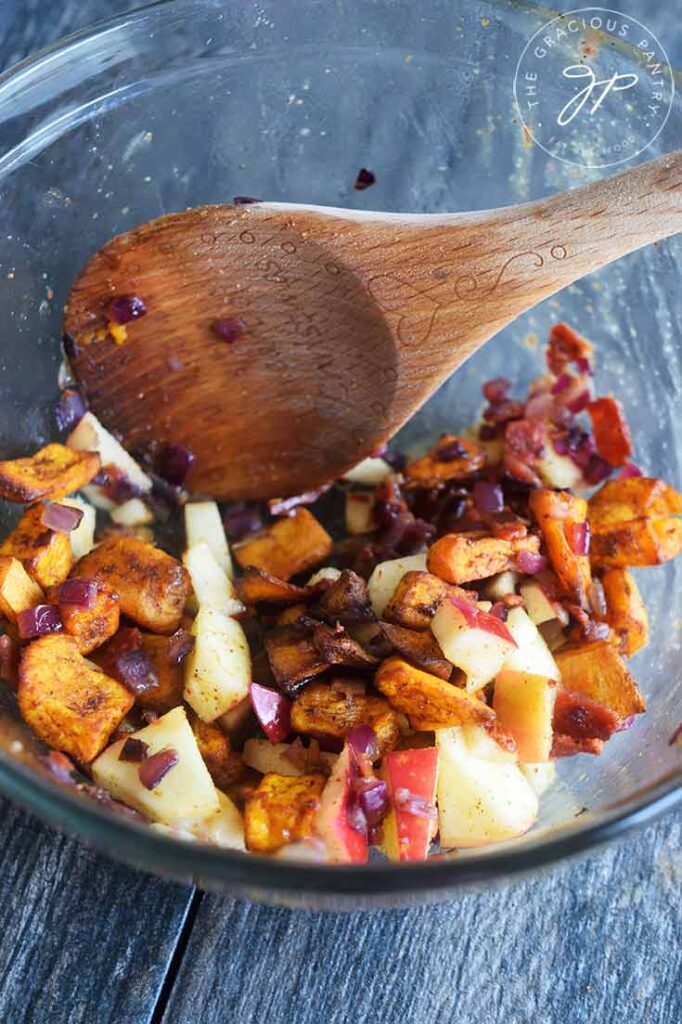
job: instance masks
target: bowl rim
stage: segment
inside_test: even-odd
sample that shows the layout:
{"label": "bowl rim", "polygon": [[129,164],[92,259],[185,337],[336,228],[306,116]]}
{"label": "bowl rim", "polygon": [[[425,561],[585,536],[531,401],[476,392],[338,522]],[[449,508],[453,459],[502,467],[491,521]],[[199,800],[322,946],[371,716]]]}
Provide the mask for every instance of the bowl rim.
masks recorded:
{"label": "bowl rim", "polygon": [[[477,856],[432,858],[416,863],[377,862],[352,865],[288,861],[177,839],[122,817],[0,753],[0,792],[53,826],[71,832],[102,851],[139,869],[218,888],[238,888],[244,893],[381,897],[392,893],[398,896],[437,894],[462,886],[508,881],[582,853],[643,827],[682,804],[682,767],[668,771],[655,785],[637,791],[611,809],[583,815],[585,824],[571,823],[530,833],[526,840],[479,848]],[[218,10],[220,0],[154,0],[122,14],[95,22],[27,56],[0,74],[0,95],[6,85],[81,42],[152,14],[197,4]],[[505,6],[529,10],[525,0],[502,0]],[[544,7],[535,12],[543,17],[553,9]]]}

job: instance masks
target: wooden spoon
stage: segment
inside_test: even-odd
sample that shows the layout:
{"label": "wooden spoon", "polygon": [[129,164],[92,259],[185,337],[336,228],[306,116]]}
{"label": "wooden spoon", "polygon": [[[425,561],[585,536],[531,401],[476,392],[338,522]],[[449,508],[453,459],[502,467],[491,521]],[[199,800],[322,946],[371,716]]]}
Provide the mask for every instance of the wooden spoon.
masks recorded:
{"label": "wooden spoon", "polygon": [[[202,207],[156,219],[111,240],[91,258],[73,286],[64,317],[73,367],[94,412],[134,450],[165,441],[185,446],[197,456],[187,481],[189,490],[223,499],[258,498],[300,493],[337,477],[387,440],[469,355],[522,312],[573,281],[623,255],[682,230],[682,150],[596,183],[532,203],[477,213],[422,215],[370,213],[339,209],[267,203]],[[148,314],[127,324],[127,342],[118,345],[106,329],[110,300],[121,295],[140,296]],[[218,337],[211,326],[221,317],[243,320],[244,331],[232,344]]]}

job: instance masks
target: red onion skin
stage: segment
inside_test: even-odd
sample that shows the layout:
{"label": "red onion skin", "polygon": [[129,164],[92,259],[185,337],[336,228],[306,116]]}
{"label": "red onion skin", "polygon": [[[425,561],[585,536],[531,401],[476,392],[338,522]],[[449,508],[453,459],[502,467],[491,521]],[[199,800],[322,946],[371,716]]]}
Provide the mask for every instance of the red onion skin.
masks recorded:
{"label": "red onion skin", "polygon": [[361,724],[354,727],[345,739],[353,753],[357,755],[365,754],[373,761],[379,760],[380,752],[380,745],[375,731],[368,725]]}
{"label": "red onion skin", "polygon": [[292,702],[285,696],[277,691],[253,682],[249,691],[252,706],[260,725],[271,744],[281,742],[291,733],[291,712]]}
{"label": "red onion skin", "polygon": [[52,604],[43,604],[17,613],[17,625],[20,639],[31,639],[52,633],[63,632],[63,626],[58,607]]}
{"label": "red onion skin", "polygon": [[151,660],[147,654],[142,648],[132,647],[117,654],[115,661],[117,674],[124,686],[132,693],[137,696],[157,686],[159,682],[158,676]]}
{"label": "red onion skin", "polygon": [[377,779],[359,781],[355,787],[354,794],[356,800],[370,829],[380,823],[389,811],[390,807],[388,787],[385,781]]}
{"label": "red onion skin", "polygon": [[501,512],[504,507],[504,499],[502,489],[500,485],[496,483],[491,483],[484,481],[477,481],[474,485],[473,495],[474,503],[478,511],[484,514],[490,514]]}
{"label": "red onion skin", "polygon": [[179,756],[176,750],[169,748],[157,752],[145,758],[140,764],[138,774],[141,784],[150,791],[157,787],[164,778],[178,762]]}
{"label": "red onion skin", "polygon": [[544,570],[547,565],[547,560],[544,556],[530,552],[523,551],[518,554],[516,561],[516,566],[519,571],[527,575],[534,575]]}

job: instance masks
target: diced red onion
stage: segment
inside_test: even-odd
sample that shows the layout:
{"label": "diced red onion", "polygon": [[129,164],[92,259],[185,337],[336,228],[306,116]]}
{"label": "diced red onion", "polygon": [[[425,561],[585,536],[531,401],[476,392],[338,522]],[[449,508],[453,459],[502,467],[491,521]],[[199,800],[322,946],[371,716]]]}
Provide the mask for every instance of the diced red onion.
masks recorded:
{"label": "diced red onion", "polygon": [[363,835],[367,835],[368,831],[367,821],[360,805],[352,801],[348,803],[346,811],[346,817],[348,825],[351,829]]}
{"label": "diced red onion", "polygon": [[603,584],[597,579],[593,579],[588,592],[588,597],[590,605],[595,615],[602,619],[606,618],[607,612],[607,606]]}
{"label": "diced red onion", "polygon": [[62,632],[63,626],[58,607],[52,604],[39,604],[32,608],[20,611],[17,616],[17,625],[20,639],[31,639],[51,633]]}
{"label": "diced red onion", "polygon": [[539,554],[528,551],[520,551],[516,558],[516,566],[519,571],[527,575],[533,575],[545,569],[547,565],[547,561],[545,557]]}
{"label": "diced red onion", "polygon": [[511,387],[511,381],[503,377],[499,377],[485,382],[482,387],[482,392],[485,399],[492,404],[498,404],[506,400],[507,395]]}
{"label": "diced red onion", "polygon": [[51,530],[64,533],[68,533],[76,529],[80,523],[84,514],[82,509],[57,503],[52,503],[45,506],[41,514],[41,524]]}
{"label": "diced red onion", "polygon": [[625,464],[618,475],[618,479],[634,478],[643,476],[643,473],[641,469],[633,463],[630,462]]}
{"label": "diced red onion", "polygon": [[611,475],[613,467],[598,455],[592,454],[586,464],[583,470],[583,474],[587,483],[595,485],[599,483]]}
{"label": "diced red onion", "polygon": [[173,443],[168,443],[161,448],[155,461],[156,473],[169,483],[178,487],[182,487],[195,460],[195,455],[185,446]]}
{"label": "diced red onion", "polygon": [[499,484],[485,481],[478,481],[474,484],[473,495],[474,503],[479,512],[483,513],[492,514],[502,511],[504,505],[504,501],[502,489]]}
{"label": "diced red onion", "polygon": [[179,629],[170,639],[170,643],[167,652],[167,656],[168,660],[171,665],[179,665],[187,655],[194,649],[195,643],[195,639],[187,630]]}
{"label": "diced red onion", "polygon": [[280,692],[253,682],[248,690],[252,706],[260,725],[270,742],[275,743],[281,742],[291,733],[291,714],[292,702]]}
{"label": "diced red onion", "polygon": [[61,783],[67,785],[75,785],[75,780],[74,776],[76,769],[72,761],[62,751],[51,750],[46,754],[40,756],[40,760],[55,779]]}
{"label": "diced red onion", "polygon": [[134,497],[139,497],[142,493],[141,489],[130,481],[126,474],[114,464],[106,464],[93,479],[92,483],[101,487],[105,495],[116,504],[121,504]]}
{"label": "diced red onion", "polygon": [[90,610],[94,608],[97,600],[98,588],[95,580],[83,578],[66,579],[57,589],[57,601],[60,606],[69,606],[84,610]]}
{"label": "diced red onion", "polygon": [[110,320],[119,325],[123,325],[146,315],[148,311],[146,305],[141,297],[136,295],[121,295],[113,298],[108,305],[107,309],[108,315]]}
{"label": "diced red onion", "polygon": [[504,623],[507,621],[509,610],[509,606],[501,601],[499,601],[494,603],[489,613]]}
{"label": "diced red onion", "polygon": [[123,744],[118,759],[125,762],[140,763],[146,758],[149,747],[149,745],[141,739],[133,737],[128,737]]}
{"label": "diced red onion", "polygon": [[273,499],[268,502],[268,510],[272,516],[280,516],[287,515],[300,505],[311,504],[318,500],[333,485],[327,484],[314,490],[302,493],[288,498],[280,499]]}
{"label": "diced red onion", "polygon": [[396,808],[411,815],[433,821],[437,820],[437,813],[435,805],[431,802],[413,793],[408,788],[397,788],[394,794],[394,801]]}
{"label": "diced red onion", "polygon": [[222,517],[225,528],[231,540],[237,541],[249,534],[255,532],[261,528],[263,523],[259,504],[254,502],[240,501],[226,506],[223,511]]}
{"label": "diced red onion", "polygon": [[389,811],[389,797],[388,786],[384,781],[377,779],[362,779],[357,781],[354,787],[354,798],[363,813],[367,825],[371,828],[379,824]]}
{"label": "diced red onion", "polygon": [[546,419],[550,417],[554,410],[555,406],[554,398],[550,394],[540,393],[531,398],[527,401],[525,412],[525,417],[531,419]]}
{"label": "diced red onion", "polygon": [[461,442],[457,440],[453,440],[438,445],[436,452],[436,457],[438,461],[445,462],[450,462],[466,458],[468,454],[467,450]]}
{"label": "diced red onion", "polygon": [[593,375],[593,369],[590,359],[583,357],[575,359],[575,365],[579,373],[591,376]]}
{"label": "diced red onion", "polygon": [[333,680],[330,685],[330,689],[335,692],[341,693],[348,697],[363,696],[366,692],[366,681],[359,679],[350,679],[338,678]]}
{"label": "diced red onion", "polygon": [[179,761],[178,752],[172,748],[167,748],[145,758],[140,764],[138,774],[141,783],[147,790],[152,790],[158,786],[163,779]]}
{"label": "diced red onion", "polygon": [[62,432],[71,431],[82,418],[87,410],[87,404],[82,394],[74,389],[66,389],[62,393],[58,404],[55,411],[55,416],[57,429]]}
{"label": "diced red onion", "polygon": [[246,205],[258,203],[263,201],[261,199],[243,195],[237,195],[239,196],[234,196],[232,201],[234,205],[238,206],[242,205]]}
{"label": "diced red onion", "polygon": [[362,191],[368,188],[374,184],[376,180],[376,176],[372,171],[362,167],[358,172],[353,186],[355,190]]}
{"label": "diced red onion", "polygon": [[569,546],[575,555],[580,556],[584,556],[589,553],[590,543],[590,533],[589,524],[585,522],[572,523],[570,522],[565,524],[564,531]]}
{"label": "diced red onion", "polygon": [[586,389],[579,392],[565,404],[571,413],[577,414],[585,410],[591,401],[591,396],[589,390]]}
{"label": "diced red onion", "polygon": [[234,317],[226,317],[214,320],[211,326],[212,333],[222,340],[228,343],[233,343],[246,332],[246,324],[242,319]]}
{"label": "diced red onion", "polygon": [[116,670],[125,687],[133,694],[139,695],[157,686],[159,681],[153,664],[147,653],[141,648],[132,648],[118,653],[115,658]]}
{"label": "diced red onion", "polygon": [[6,681],[12,688],[16,688],[18,678],[19,646],[15,640],[6,633],[0,636],[0,678]]}
{"label": "diced red onion", "polygon": [[357,754],[367,754],[373,762],[378,759],[381,753],[377,735],[373,728],[365,724],[361,724],[354,727],[347,736],[347,742],[352,749]]}
{"label": "diced red onion", "polygon": [[571,375],[567,373],[562,373],[553,384],[551,390],[551,394],[555,396],[561,394],[569,388],[575,378]]}

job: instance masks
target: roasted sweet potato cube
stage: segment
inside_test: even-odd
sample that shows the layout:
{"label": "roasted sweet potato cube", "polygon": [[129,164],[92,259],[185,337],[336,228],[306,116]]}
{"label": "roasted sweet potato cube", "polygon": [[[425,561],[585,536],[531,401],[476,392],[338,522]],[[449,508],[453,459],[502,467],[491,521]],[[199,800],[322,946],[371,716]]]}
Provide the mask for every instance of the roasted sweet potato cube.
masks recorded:
{"label": "roasted sweet potato cube", "polygon": [[321,562],[331,553],[332,539],[310,512],[302,507],[297,507],[293,515],[279,519],[264,530],[234,548],[234,555],[240,567],[254,566],[280,579],[287,580]]}
{"label": "roasted sweet potato cube", "polygon": [[64,634],[45,635],[31,644],[23,652],[19,673],[18,700],[22,716],[37,736],[46,744],[64,752],[84,764],[89,763],[104,749],[109,739],[133,704],[134,698],[122,684],[97,670],[80,654],[76,639]]}
{"label": "roasted sweet potato cube", "polygon": [[612,466],[622,466],[633,453],[632,439],[622,405],[619,401],[611,397],[603,397],[589,403],[587,409],[591,422],[597,453]]}
{"label": "roasted sweet potato cube", "polygon": [[316,615],[324,619],[331,624],[338,622],[345,626],[374,621],[375,617],[371,607],[367,585],[366,581],[354,571],[345,568],[340,575],[322,594],[317,604]]}
{"label": "roasted sweet potato cube", "polygon": [[294,624],[277,628],[267,635],[264,642],[271,669],[276,682],[288,693],[294,693],[302,681],[326,670],[330,665],[321,655],[312,640],[312,630],[306,625]]}
{"label": "roasted sweet potato cube", "polygon": [[409,483],[425,487],[433,487],[448,481],[468,479],[485,465],[486,457],[484,449],[470,440],[452,435],[442,435],[437,444],[424,456],[409,463],[404,473]]}
{"label": "roasted sweet potato cube", "polygon": [[581,694],[610,709],[622,719],[643,712],[646,708],[644,699],[619,653],[609,641],[598,640],[564,647],[554,651],[554,657],[559,668],[562,685],[567,689]]}
{"label": "roasted sweet potato cube", "polygon": [[[447,583],[439,577],[428,572],[411,570],[402,577],[382,614],[382,618],[387,622],[415,630],[428,630],[432,619],[441,602],[450,590]],[[476,595],[471,595],[474,600]]]}
{"label": "roasted sweet potato cube", "polygon": [[402,730],[401,717],[385,698],[372,695],[346,695],[334,689],[327,683],[315,682],[306,687],[292,703],[291,722],[293,731],[318,737],[330,737],[341,740],[358,724],[370,725],[376,733],[382,753],[396,746]]}
{"label": "roasted sweet potato cube", "polygon": [[182,660],[177,660],[177,635],[163,636],[143,632],[136,628],[123,627],[102,647],[93,652],[92,659],[111,677],[123,681],[118,665],[119,656],[130,650],[142,649],[150,659],[156,683],[137,695],[137,702],[140,706],[163,714],[182,703],[182,694],[184,679]]}
{"label": "roasted sweet potato cube", "polygon": [[615,524],[645,517],[660,519],[682,514],[682,494],[659,478],[637,477],[608,480],[590,499],[588,505],[588,516],[593,532],[601,530],[605,526],[611,527]]}
{"label": "roasted sweet potato cube", "polygon": [[314,832],[315,817],[320,805],[320,798],[327,780],[323,774],[312,774],[295,777],[267,774],[246,801],[244,822],[246,847],[253,853],[271,854],[286,844],[310,837]]}
{"label": "roasted sweet potato cube", "polygon": [[96,452],[75,451],[57,442],[46,446],[31,457],[0,461],[0,498],[18,503],[31,503],[41,499],[62,497],[79,489],[90,482],[100,469],[100,458]]}
{"label": "roasted sweet potato cube", "polygon": [[619,649],[625,657],[630,657],[647,644],[649,625],[647,611],[634,578],[627,569],[613,568],[605,571],[601,578],[607,609],[606,621],[618,639]]}
{"label": "roasted sweet potato cube", "polygon": [[400,655],[420,669],[445,680],[449,680],[452,674],[453,666],[444,656],[436,638],[430,630],[413,630],[389,623],[381,622],[380,626],[383,636]]}
{"label": "roasted sweet potato cube", "polygon": [[342,626],[332,627],[323,623],[317,623],[313,629],[313,643],[323,659],[330,665],[343,665],[351,667],[371,667],[377,663],[377,659],[365,651],[358,641],[349,635]]}
{"label": "roasted sweet potato cube", "polygon": [[19,612],[29,609],[45,601],[43,592],[18,559],[8,555],[0,556],[0,611],[11,622],[15,622]]}
{"label": "roasted sweet potato cube", "polygon": [[293,624],[299,621],[300,619],[308,614],[308,609],[306,604],[302,603],[297,603],[283,608],[277,615],[275,621],[277,626],[281,626]]}
{"label": "roasted sweet potato cube", "polygon": [[530,534],[525,537],[510,540],[482,535],[478,533],[466,534],[444,535],[430,547],[427,554],[427,567],[430,572],[448,582],[455,584],[461,584],[489,577],[506,570],[515,568],[517,556],[523,551],[538,553],[540,545],[539,538]]}
{"label": "roasted sweet potato cube", "polygon": [[625,522],[616,523],[611,526],[601,525],[592,532],[590,555],[592,565],[598,568],[646,567],[662,564],[676,557],[682,550],[682,520],[672,517],[665,519],[655,519],[643,517]]}
{"label": "roasted sweet potato cube", "polygon": [[108,583],[119,595],[121,612],[143,627],[157,633],[170,634],[179,628],[185,603],[191,588],[187,571],[176,559],[149,543],[127,536],[121,536],[104,541],[78,563],[76,570],[77,576],[94,578]]}
{"label": "roasted sweet potato cube", "polygon": [[116,633],[119,627],[120,612],[118,595],[105,581],[93,581],[96,589],[95,601],[92,608],[85,608],[66,603],[61,598],[60,591],[61,585],[49,589],[48,596],[49,601],[58,605],[65,632],[75,638],[80,654],[88,654],[103,644]]}
{"label": "roasted sweet potato cube", "polygon": [[73,556],[69,534],[48,530],[40,523],[44,505],[36,504],[27,509],[15,528],[0,546],[0,555],[10,555],[20,560],[31,577],[44,589],[61,582],[69,575],[73,562]]}
{"label": "roasted sweet potato cube", "polygon": [[273,576],[261,569],[248,565],[244,570],[242,577],[237,580],[235,584],[239,598],[245,605],[254,605],[260,602],[266,602],[280,604],[288,604],[305,601],[313,594],[312,588],[300,587]]}
{"label": "roasted sweet potato cube", "polygon": [[201,755],[216,786],[221,790],[228,789],[244,775],[244,764],[239,754],[231,748],[230,741],[227,735],[217,724],[204,722],[192,713],[190,717],[190,724]]}
{"label": "roasted sweet potato cube", "polygon": [[413,729],[426,731],[456,726],[481,725],[496,719],[493,709],[466,691],[429,673],[422,671],[398,657],[391,657],[381,664],[375,676],[375,684],[395,708],[407,716]]}
{"label": "roasted sweet potato cube", "polygon": [[570,363],[579,363],[583,360],[589,360],[592,353],[592,346],[589,341],[577,333],[568,325],[564,323],[559,323],[552,326],[550,332],[547,350],[547,363],[550,371],[556,375],[560,375]]}
{"label": "roasted sweet potato cube", "polygon": [[589,555],[576,553],[581,550],[581,540],[585,543],[585,551],[589,542],[587,522],[587,502],[567,492],[542,488],[531,493],[529,499],[529,507],[542,533],[550,563],[563,591],[581,605],[586,605],[587,597],[592,580]]}

